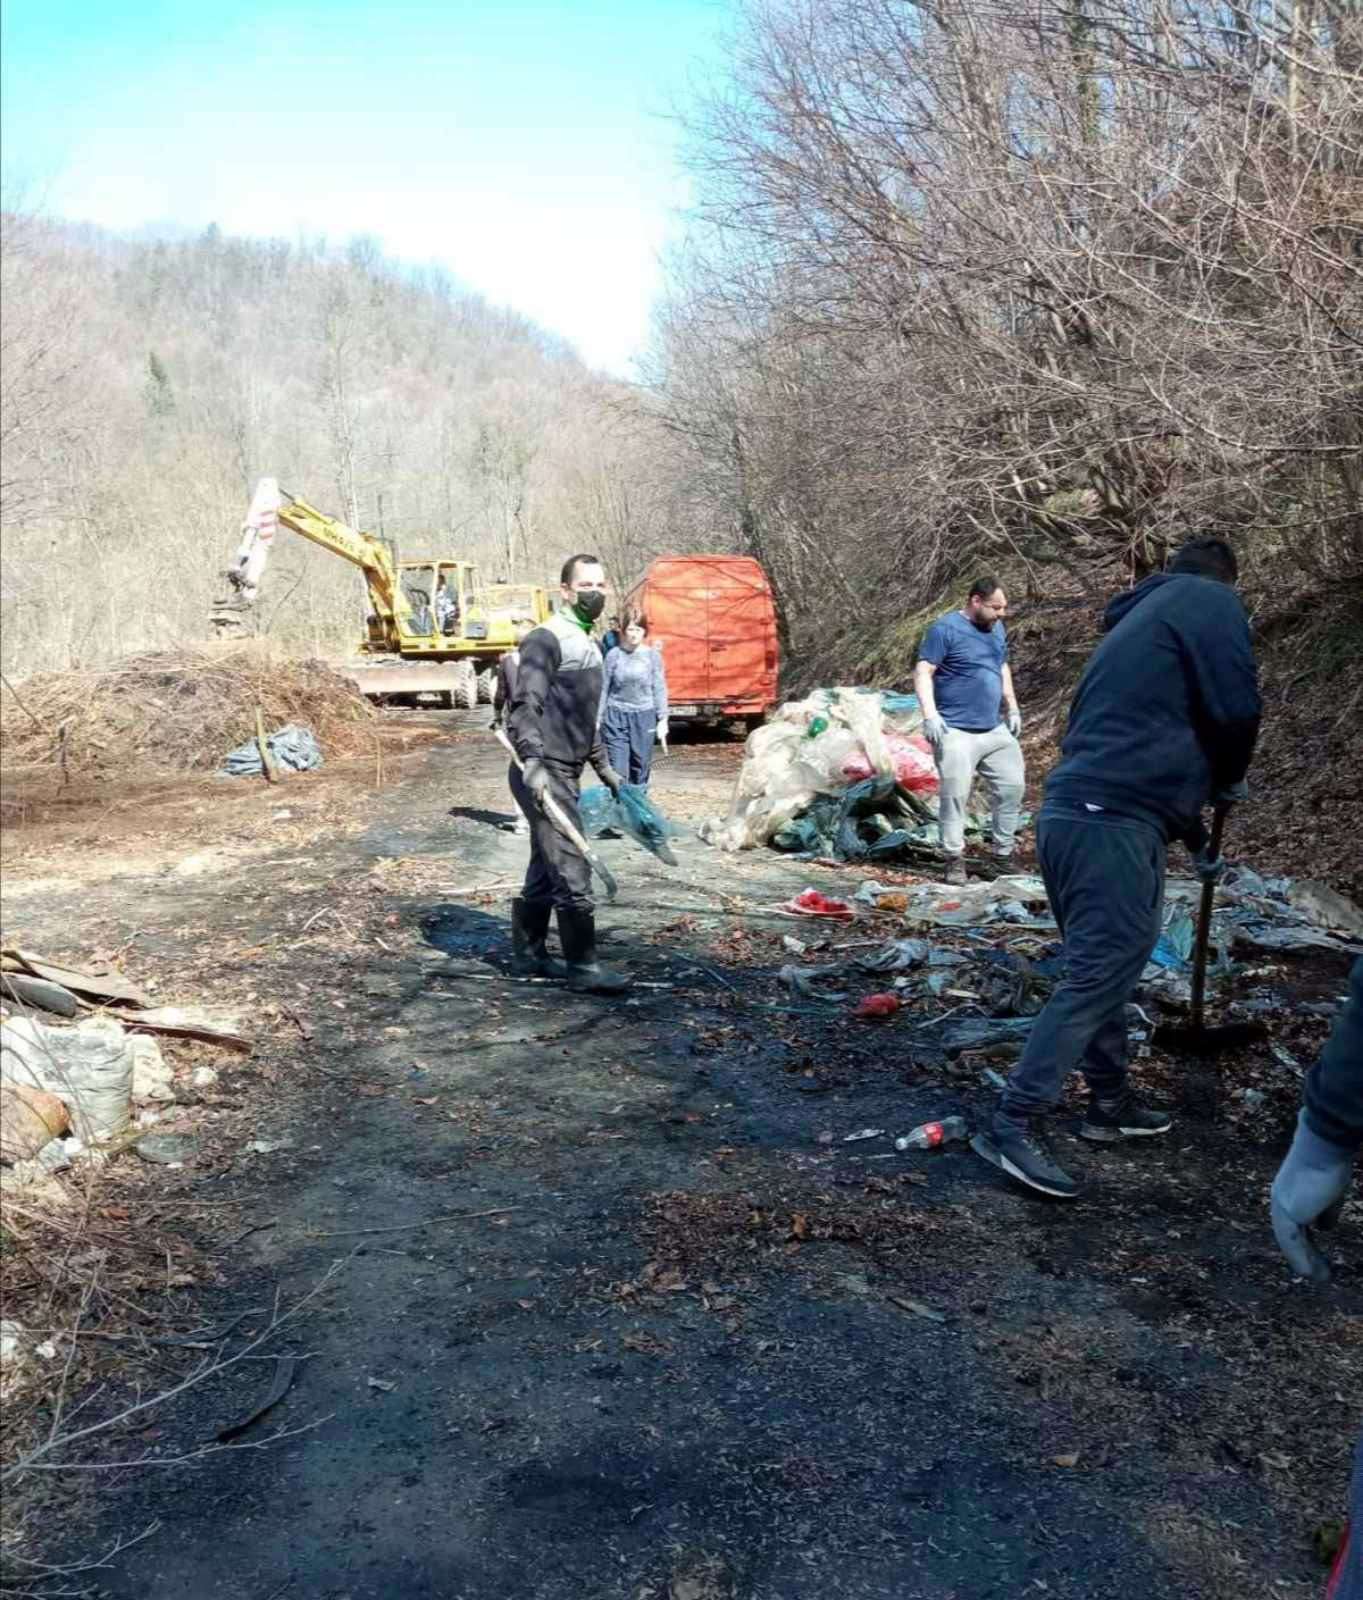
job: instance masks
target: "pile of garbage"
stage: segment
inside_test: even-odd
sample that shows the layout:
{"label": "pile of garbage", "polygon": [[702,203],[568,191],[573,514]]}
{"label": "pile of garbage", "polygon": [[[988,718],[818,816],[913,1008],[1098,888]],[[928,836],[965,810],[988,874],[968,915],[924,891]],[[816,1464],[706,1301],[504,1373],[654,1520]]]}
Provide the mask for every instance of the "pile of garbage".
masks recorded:
{"label": "pile of garbage", "polygon": [[[818,689],[804,699],[783,704],[764,725],[750,734],[728,817],[707,819],[699,829],[701,838],[731,853],[764,845],[801,857],[876,862],[923,855],[937,846],[938,781],[934,756],[921,732],[922,716],[916,696],[846,686]],[[983,836],[988,825],[985,817],[973,814],[967,818],[967,835]]]}
{"label": "pile of garbage", "polygon": [[[173,1068],[163,1055],[156,1036],[190,1038],[246,1054],[252,1047],[233,1020],[198,1008],[153,1006],[136,986],[98,962],[87,971],[61,965],[8,945],[0,950],[0,1000],[6,1013],[0,1021],[0,1158],[6,1186],[26,1183],[81,1161],[98,1160],[130,1138],[145,1159],[158,1159],[138,1132],[150,1128],[176,1097]],[[188,1080],[194,1089],[210,1088],[218,1078],[213,1068],[198,1067]],[[69,1027],[47,1022],[38,1011],[66,1019]]]}

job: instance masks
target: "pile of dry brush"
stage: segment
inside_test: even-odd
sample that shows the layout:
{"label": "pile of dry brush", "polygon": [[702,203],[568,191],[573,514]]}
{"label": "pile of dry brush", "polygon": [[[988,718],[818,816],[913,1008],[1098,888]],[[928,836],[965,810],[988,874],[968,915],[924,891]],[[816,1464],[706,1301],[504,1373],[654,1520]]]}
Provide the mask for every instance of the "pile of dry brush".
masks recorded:
{"label": "pile of dry brush", "polygon": [[128,657],[96,671],[38,674],[0,689],[0,752],[6,768],[53,768],[72,778],[97,778],[111,773],[209,771],[219,768],[228,752],[254,735],[257,707],[270,733],[291,722],[310,728],[329,759],[352,755],[371,744],[374,712],[353,684],[319,661],[284,661],[250,644],[222,653],[187,648]]}

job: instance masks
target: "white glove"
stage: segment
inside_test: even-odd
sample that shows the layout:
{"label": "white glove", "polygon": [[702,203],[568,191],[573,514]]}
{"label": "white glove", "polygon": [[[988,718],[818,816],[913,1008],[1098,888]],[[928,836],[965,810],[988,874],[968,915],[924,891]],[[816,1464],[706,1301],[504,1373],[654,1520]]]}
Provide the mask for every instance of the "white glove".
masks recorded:
{"label": "white glove", "polygon": [[1353,1167],[1352,1153],[1319,1137],[1307,1124],[1304,1112],[1299,1115],[1297,1133],[1272,1185],[1270,1215],[1275,1236],[1294,1273],[1321,1283],[1329,1278],[1329,1266],[1310,1233],[1312,1226],[1330,1227],[1336,1221],[1351,1182]]}
{"label": "white glove", "polygon": [[655,737],[666,751],[669,734],[669,719],[665,716],[658,719],[655,731]]}
{"label": "white glove", "polygon": [[542,761],[536,758],[532,758],[524,763],[522,775],[524,786],[536,803],[542,807],[546,796],[550,791],[550,775]]}
{"label": "white glove", "polygon": [[946,726],[940,715],[935,713],[924,716],[922,727],[923,736],[936,752],[940,754],[945,740]]}
{"label": "white glove", "polygon": [[1015,739],[1020,736],[1022,721],[1020,710],[1014,705],[1007,710],[1006,723],[1008,731]]}

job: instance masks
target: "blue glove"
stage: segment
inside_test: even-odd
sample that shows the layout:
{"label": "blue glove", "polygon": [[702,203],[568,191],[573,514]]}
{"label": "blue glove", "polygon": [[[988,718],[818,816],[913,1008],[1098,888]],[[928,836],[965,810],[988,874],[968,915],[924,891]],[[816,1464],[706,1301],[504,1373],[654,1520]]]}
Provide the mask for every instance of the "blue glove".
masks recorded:
{"label": "blue glove", "polygon": [[1220,856],[1212,857],[1209,852],[1209,845],[1204,845],[1202,848],[1192,853],[1192,864],[1194,872],[1203,884],[1216,884],[1224,874],[1226,867],[1225,859]]}
{"label": "blue glove", "polygon": [[1348,1150],[1319,1137],[1308,1125],[1304,1111],[1299,1114],[1297,1133],[1271,1187],[1270,1214],[1275,1238],[1296,1275],[1324,1283],[1330,1276],[1328,1264],[1309,1233],[1313,1225],[1332,1227],[1337,1220],[1352,1178],[1353,1158]]}
{"label": "blue glove", "polygon": [[1242,779],[1235,783],[1225,786],[1217,791],[1212,799],[1216,810],[1228,811],[1235,805],[1247,800],[1249,792],[1247,780]]}

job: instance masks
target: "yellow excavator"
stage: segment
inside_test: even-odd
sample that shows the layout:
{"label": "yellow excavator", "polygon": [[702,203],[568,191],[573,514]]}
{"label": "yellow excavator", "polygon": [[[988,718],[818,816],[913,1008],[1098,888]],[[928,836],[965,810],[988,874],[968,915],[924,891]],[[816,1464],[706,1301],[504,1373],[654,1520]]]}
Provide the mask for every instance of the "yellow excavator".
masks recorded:
{"label": "yellow excavator", "polygon": [[542,623],[551,613],[543,587],[512,584],[478,585],[474,566],[467,561],[439,557],[399,560],[389,540],[355,530],[281,489],[273,477],[259,482],[245,522],[234,566],[224,574],[231,593],[212,607],[211,622],[221,633],[240,631],[259,597],[260,584],[278,529],[282,526],[358,567],[365,578],[370,606],[365,635],[356,648],[358,658],[337,665],[370,698],[384,703],[415,704],[424,700],[470,709],[493,698],[496,662],[513,644],[517,625]]}

